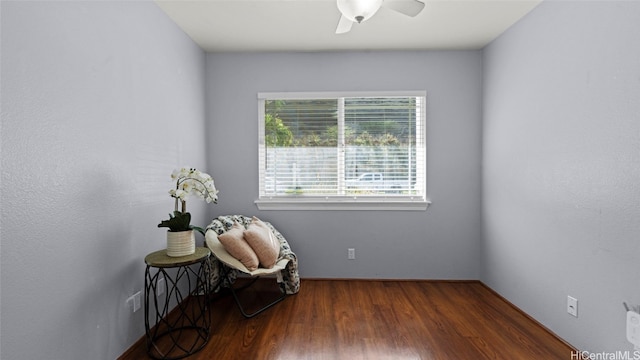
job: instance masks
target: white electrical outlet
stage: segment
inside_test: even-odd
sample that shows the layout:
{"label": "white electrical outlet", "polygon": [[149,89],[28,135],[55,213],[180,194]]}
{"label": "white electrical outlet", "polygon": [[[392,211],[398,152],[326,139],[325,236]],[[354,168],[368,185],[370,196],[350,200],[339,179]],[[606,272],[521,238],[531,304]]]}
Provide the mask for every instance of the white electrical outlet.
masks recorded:
{"label": "white electrical outlet", "polygon": [[572,315],[576,317],[578,317],[578,301],[577,299],[570,296],[568,296],[567,299],[567,312]]}
{"label": "white electrical outlet", "polygon": [[348,259],[351,260],[355,259],[355,249],[353,248],[349,248],[348,251]]}
{"label": "white electrical outlet", "polygon": [[627,311],[627,325],[626,332],[627,340],[633,344],[637,347],[640,347],[640,314],[633,311]]}
{"label": "white electrical outlet", "polygon": [[141,305],[141,292],[139,291],[133,295],[126,300],[126,304],[131,308],[133,312],[137,312],[140,309]]}
{"label": "white electrical outlet", "polygon": [[139,290],[138,292],[134,294],[134,302],[133,311],[135,312],[139,310],[141,306],[141,293]]}
{"label": "white electrical outlet", "polygon": [[164,278],[160,278],[157,282],[157,288],[156,290],[157,296],[164,294],[165,290],[165,280]]}

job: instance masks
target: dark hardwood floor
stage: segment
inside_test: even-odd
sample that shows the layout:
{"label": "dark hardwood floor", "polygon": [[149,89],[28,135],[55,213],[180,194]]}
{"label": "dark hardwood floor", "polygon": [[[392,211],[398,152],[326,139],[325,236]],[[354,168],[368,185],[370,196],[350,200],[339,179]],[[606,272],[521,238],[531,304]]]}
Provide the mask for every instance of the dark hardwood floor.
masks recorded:
{"label": "dark hardwood floor", "polygon": [[[206,347],[189,358],[194,360],[209,359],[486,359],[570,359],[573,349],[479,282],[334,280],[302,280],[301,291],[250,320],[242,317],[231,296],[219,297],[210,303],[211,335]],[[145,341],[140,341],[119,358],[123,360],[136,359],[147,359]],[[274,279],[256,284],[263,289],[274,284]],[[243,291],[242,296],[250,297],[254,295],[250,289]]]}

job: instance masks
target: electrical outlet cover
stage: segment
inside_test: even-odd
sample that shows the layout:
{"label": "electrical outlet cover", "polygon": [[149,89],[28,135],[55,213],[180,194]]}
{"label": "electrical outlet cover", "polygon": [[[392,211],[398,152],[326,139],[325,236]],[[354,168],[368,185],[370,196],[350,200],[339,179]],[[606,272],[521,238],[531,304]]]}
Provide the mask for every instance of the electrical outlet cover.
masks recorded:
{"label": "electrical outlet cover", "polygon": [[165,280],[164,278],[160,278],[157,282],[157,296],[164,294],[165,290]]}
{"label": "electrical outlet cover", "polygon": [[572,297],[573,296],[568,296],[567,299],[567,312],[575,317],[578,317],[578,301],[577,299]]}
{"label": "electrical outlet cover", "polygon": [[627,337],[627,340],[636,346],[640,346],[640,314],[633,311],[627,311],[627,329],[626,333]]}
{"label": "electrical outlet cover", "polygon": [[133,295],[133,311],[136,312],[140,309],[141,305],[141,292],[139,291]]}

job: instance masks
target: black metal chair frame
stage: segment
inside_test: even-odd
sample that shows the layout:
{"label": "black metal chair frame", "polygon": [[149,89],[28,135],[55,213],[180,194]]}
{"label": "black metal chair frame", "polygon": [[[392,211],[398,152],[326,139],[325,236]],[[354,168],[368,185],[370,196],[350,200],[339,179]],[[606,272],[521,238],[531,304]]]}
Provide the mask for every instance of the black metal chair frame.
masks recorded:
{"label": "black metal chair frame", "polygon": [[[226,280],[229,289],[242,315],[246,318],[251,318],[259,314],[285,299],[287,295],[283,282],[278,282],[280,292],[282,295],[252,313],[248,313],[239,298],[238,293],[252,286],[261,276],[253,276],[250,282],[237,288],[235,288],[233,284],[234,280],[231,274],[233,268],[219,261],[218,261],[221,277],[222,279]],[[235,269],[241,272],[241,270]]]}
{"label": "black metal chair frame", "polygon": [[[270,269],[261,268],[251,271],[245,267],[242,263],[228,253],[224,247],[219,241],[216,236],[206,237],[205,241],[208,248],[212,251],[214,257],[218,262],[219,276],[219,282],[215,287],[227,287],[231,292],[234,299],[242,314],[246,318],[250,318],[259,314],[265,310],[282,301],[287,295],[283,281],[281,271],[285,269],[290,259],[283,258],[278,260],[278,262]],[[260,276],[276,275],[277,279],[282,295],[273,301],[263,306],[255,312],[248,313],[239,298],[238,293],[252,285],[257,281]],[[233,286],[235,278],[233,270],[243,273],[252,277],[254,279],[249,284],[236,288]]]}

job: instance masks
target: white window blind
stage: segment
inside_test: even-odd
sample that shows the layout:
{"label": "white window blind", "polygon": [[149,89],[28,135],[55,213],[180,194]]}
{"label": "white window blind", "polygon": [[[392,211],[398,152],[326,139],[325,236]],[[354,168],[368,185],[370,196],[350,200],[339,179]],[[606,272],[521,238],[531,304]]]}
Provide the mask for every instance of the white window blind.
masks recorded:
{"label": "white window blind", "polygon": [[414,204],[408,208],[426,208],[425,92],[420,92],[384,93],[259,93],[259,198],[257,203],[260,208],[281,208],[287,204],[303,204],[311,208],[328,209],[394,208],[407,209],[403,204]]}

